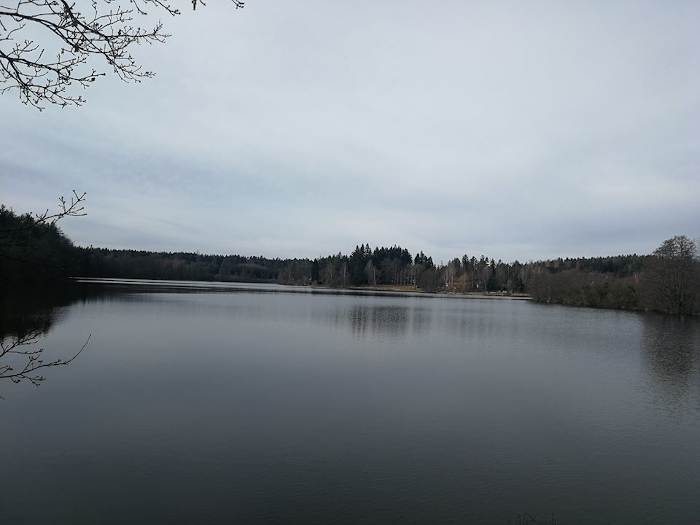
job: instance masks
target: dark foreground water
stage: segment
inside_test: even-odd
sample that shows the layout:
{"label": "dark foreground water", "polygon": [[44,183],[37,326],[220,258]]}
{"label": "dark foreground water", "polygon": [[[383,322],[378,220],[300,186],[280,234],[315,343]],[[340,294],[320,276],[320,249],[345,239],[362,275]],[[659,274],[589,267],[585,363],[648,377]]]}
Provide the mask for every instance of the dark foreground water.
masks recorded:
{"label": "dark foreground water", "polygon": [[517,515],[527,511],[545,523],[553,512],[558,524],[645,523],[700,523],[700,322],[636,313],[545,306],[517,300],[312,293],[307,290],[249,286],[202,290],[93,284],[69,300],[53,296],[37,308],[4,306],[6,320],[23,310],[23,324],[4,332],[47,329],[41,341],[47,358],[69,358],[92,333],[88,348],[69,366],[49,369],[43,385],[0,383],[0,523],[12,524],[411,523],[517,523]]}

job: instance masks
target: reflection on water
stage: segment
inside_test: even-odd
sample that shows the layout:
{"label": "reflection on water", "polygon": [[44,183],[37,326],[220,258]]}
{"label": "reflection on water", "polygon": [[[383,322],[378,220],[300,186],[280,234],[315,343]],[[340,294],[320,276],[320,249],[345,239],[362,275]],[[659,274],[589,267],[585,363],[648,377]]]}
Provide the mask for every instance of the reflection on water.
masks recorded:
{"label": "reflection on water", "polygon": [[63,294],[57,293],[46,295],[35,293],[25,293],[0,296],[0,342],[10,338],[17,339],[23,338],[30,334],[41,334],[46,332],[53,326],[59,306],[69,304],[71,300],[64,300]]}
{"label": "reflection on water", "polygon": [[393,338],[403,338],[411,328],[418,328],[412,326],[412,322],[418,311],[417,307],[409,308],[399,306],[377,305],[378,306],[364,305],[354,305],[350,311],[349,319],[352,327],[352,333],[357,337],[366,337],[368,333],[374,336],[383,336]]}
{"label": "reflection on water", "polygon": [[0,293],[0,341],[9,338],[21,338],[31,333],[44,334],[48,332],[59,319],[69,306],[75,303],[96,302],[104,302],[115,296],[123,295],[126,290],[134,290],[121,287],[101,287],[78,283],[66,282],[40,288]]}
{"label": "reflection on water", "polygon": [[0,508],[7,523],[340,523],[503,523],[524,512],[546,517],[553,512],[560,523],[691,523],[696,516],[700,468],[697,446],[700,435],[698,322],[636,313],[545,306],[521,301],[469,299],[411,295],[350,293],[251,285],[189,289],[183,284],[154,283],[147,286],[86,284],[60,296],[2,306],[0,334],[7,339],[41,329],[47,351],[68,356],[92,332],[90,349],[62,373],[53,374],[41,389],[16,387],[0,406],[2,465]]}
{"label": "reflection on water", "polygon": [[33,290],[9,293],[0,296],[0,380],[9,380],[16,384],[25,381],[37,386],[46,379],[44,375],[49,368],[68,365],[81,354],[87,345],[90,336],[88,335],[85,343],[75,352],[69,356],[57,357],[49,357],[43,347],[39,346],[42,337],[49,332],[59,317],[61,310],[78,300],[96,294],[82,286],[65,283],[44,288],[39,292]]}
{"label": "reflection on water", "polygon": [[674,412],[691,402],[698,402],[694,398],[698,393],[698,373],[696,368],[698,363],[700,334],[698,323],[696,319],[651,315],[645,319],[643,336],[641,340],[651,386],[656,398],[656,402]]}

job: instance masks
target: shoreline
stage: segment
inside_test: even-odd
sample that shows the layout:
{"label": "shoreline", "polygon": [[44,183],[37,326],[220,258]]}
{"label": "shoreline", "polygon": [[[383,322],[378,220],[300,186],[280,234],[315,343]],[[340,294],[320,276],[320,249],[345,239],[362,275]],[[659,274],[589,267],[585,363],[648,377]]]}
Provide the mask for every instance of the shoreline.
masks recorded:
{"label": "shoreline", "polygon": [[151,286],[163,289],[199,289],[224,291],[229,290],[240,290],[250,286],[262,291],[279,291],[278,287],[282,287],[293,293],[329,293],[367,295],[406,296],[483,299],[499,299],[532,300],[528,294],[508,294],[504,292],[428,292],[414,287],[380,286],[340,287],[329,287],[307,284],[284,284],[271,282],[237,281],[209,281],[118,278],[70,277],[69,281],[82,284],[95,284],[133,286],[137,285],[146,286]]}

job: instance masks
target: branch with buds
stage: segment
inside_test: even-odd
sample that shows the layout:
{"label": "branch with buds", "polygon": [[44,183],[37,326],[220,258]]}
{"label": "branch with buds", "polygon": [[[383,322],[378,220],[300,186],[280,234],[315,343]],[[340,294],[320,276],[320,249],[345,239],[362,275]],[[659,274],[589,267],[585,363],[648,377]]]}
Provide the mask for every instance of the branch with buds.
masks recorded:
{"label": "branch with buds", "polygon": [[[147,30],[136,23],[137,17],[146,17],[150,8],[176,17],[181,12],[163,0],[91,0],[82,8],[65,0],[22,0],[6,5],[4,0],[0,0],[0,94],[17,89],[22,102],[43,111],[46,104],[81,106],[86,100],[81,95],[67,89],[75,84],[86,89],[99,77],[107,73],[87,64],[90,58],[101,58],[117,77],[126,82],[137,82],[153,76],[154,72],[142,68],[130,53],[135,45],[163,42],[170,36],[164,32],[160,20]],[[231,0],[236,8],[243,8],[243,1]],[[199,4],[206,5],[201,0],[192,0],[193,11]]]}
{"label": "branch with buds", "polygon": [[34,348],[43,330],[37,330],[19,337],[8,344],[0,340],[0,360],[9,356],[23,356],[27,359],[19,366],[14,367],[10,364],[0,365],[0,379],[9,379],[16,383],[26,380],[38,387],[46,378],[42,374],[45,368],[68,365],[78,357],[87,346],[91,337],[91,333],[85,342],[77,353],[67,360],[59,359],[51,361],[44,360],[43,353],[43,348]]}

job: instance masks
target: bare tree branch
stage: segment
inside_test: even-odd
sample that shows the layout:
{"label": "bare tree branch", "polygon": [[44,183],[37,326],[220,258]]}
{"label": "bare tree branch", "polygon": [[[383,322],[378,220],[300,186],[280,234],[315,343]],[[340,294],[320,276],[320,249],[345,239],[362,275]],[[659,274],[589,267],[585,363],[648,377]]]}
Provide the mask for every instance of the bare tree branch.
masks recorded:
{"label": "bare tree branch", "polygon": [[77,217],[87,215],[83,203],[85,202],[87,193],[78,194],[74,189],[69,201],[63,196],[59,197],[59,207],[58,211],[52,213],[47,209],[41,213],[32,213],[25,215],[25,220],[26,224],[19,228],[5,229],[0,229],[0,239],[2,238],[2,234],[8,231],[14,232],[33,228],[38,225],[45,225],[50,226],[54,225],[60,220],[66,217]]}
{"label": "bare tree branch", "polygon": [[91,333],[78,352],[69,359],[65,360],[59,359],[51,361],[45,361],[43,358],[43,348],[34,349],[33,345],[35,345],[43,330],[37,330],[16,338],[15,340],[8,344],[0,341],[0,359],[12,355],[26,356],[27,360],[20,366],[16,368],[9,364],[0,365],[0,379],[9,379],[16,383],[26,380],[37,386],[46,379],[39,371],[48,368],[59,366],[67,365],[77,358],[87,346],[91,337]]}
{"label": "bare tree branch", "polygon": [[[168,37],[160,20],[147,30],[136,23],[137,17],[148,17],[150,8],[175,16],[181,12],[163,0],[82,0],[80,8],[75,1],[59,0],[19,0],[15,3],[6,4],[6,0],[0,0],[0,94],[17,88],[21,102],[42,110],[48,104],[81,106],[86,100],[68,88],[75,85],[85,88],[105,73],[88,64],[94,58],[101,58],[118,78],[126,82],[137,82],[153,76],[154,72],[142,69],[130,52],[135,45],[165,41]],[[192,0],[193,11],[199,4],[207,5],[201,0]],[[232,0],[235,8],[242,8],[245,2]]]}

